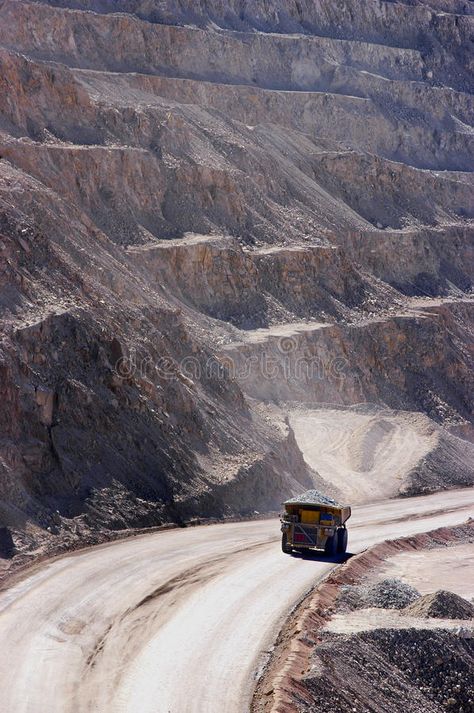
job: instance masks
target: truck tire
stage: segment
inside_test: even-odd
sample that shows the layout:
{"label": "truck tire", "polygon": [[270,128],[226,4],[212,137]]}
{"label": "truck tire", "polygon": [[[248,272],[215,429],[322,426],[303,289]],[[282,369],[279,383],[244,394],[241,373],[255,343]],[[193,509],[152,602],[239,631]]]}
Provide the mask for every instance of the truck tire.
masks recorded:
{"label": "truck tire", "polygon": [[334,557],[337,553],[337,545],[338,543],[337,534],[333,535],[333,536],[328,538],[325,545],[325,555],[329,557]]}
{"label": "truck tire", "polygon": [[346,528],[340,528],[337,532],[337,554],[343,554],[346,552],[348,543],[348,533]]}
{"label": "truck tire", "polygon": [[284,532],[282,535],[282,540],[281,545],[283,553],[288,554],[292,554],[292,549],[290,545],[288,545],[287,540],[287,534]]}

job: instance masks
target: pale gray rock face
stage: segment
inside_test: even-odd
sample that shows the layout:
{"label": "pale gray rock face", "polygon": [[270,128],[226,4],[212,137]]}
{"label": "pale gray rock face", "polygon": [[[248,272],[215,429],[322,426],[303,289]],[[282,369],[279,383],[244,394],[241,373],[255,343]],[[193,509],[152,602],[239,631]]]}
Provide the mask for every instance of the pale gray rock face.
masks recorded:
{"label": "pale gray rock face", "polygon": [[[335,403],[344,408],[364,402],[428,414],[438,435],[436,447],[399,486],[404,494],[472,483],[472,362],[474,241],[472,55],[472,3],[455,0],[380,2],[373,0],[228,1],[74,0],[40,2],[5,0],[0,3],[0,297],[3,334],[0,346],[0,500],[0,525],[24,532],[25,518],[41,528],[22,540],[24,546],[65,531],[72,540],[96,531],[277,509],[282,500],[312,486],[339,496],[309,468],[284,417],[288,403]],[[307,359],[321,367],[317,375],[306,370]],[[261,367],[270,357],[277,377]]]}

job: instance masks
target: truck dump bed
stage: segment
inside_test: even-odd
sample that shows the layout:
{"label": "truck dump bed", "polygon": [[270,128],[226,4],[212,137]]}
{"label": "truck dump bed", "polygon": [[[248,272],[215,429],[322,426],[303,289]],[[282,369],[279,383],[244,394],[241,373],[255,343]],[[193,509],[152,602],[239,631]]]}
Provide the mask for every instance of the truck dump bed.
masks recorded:
{"label": "truck dump bed", "polygon": [[297,517],[298,522],[319,525],[324,525],[330,519],[338,525],[342,525],[351,517],[351,508],[347,505],[343,505],[315,490],[309,490],[303,494],[285,501],[284,505],[286,513],[290,516]]}
{"label": "truck dump bed", "polygon": [[313,549],[324,549],[327,555],[342,554],[346,552],[347,544],[347,532],[345,524],[351,515],[351,508],[347,505],[340,504],[315,490],[309,490],[301,495],[285,501],[284,506],[285,510],[281,518],[282,542],[283,552],[290,554],[295,550],[306,551]]}

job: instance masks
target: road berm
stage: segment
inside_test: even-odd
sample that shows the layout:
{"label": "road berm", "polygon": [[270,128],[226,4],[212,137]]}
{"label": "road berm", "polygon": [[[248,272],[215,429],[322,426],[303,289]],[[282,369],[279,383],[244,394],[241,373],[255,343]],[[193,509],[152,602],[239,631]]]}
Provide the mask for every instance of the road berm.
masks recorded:
{"label": "road berm", "polygon": [[[474,625],[471,602],[473,583],[461,575],[462,568],[472,563],[472,543],[474,539],[474,521],[470,520],[465,524],[380,543],[353,557],[329,574],[327,578],[300,603],[279,635],[272,657],[257,685],[252,708],[253,713],[318,713],[329,709],[344,713],[421,713],[435,713],[448,710],[463,713],[472,710],[474,698]],[[440,567],[423,580],[422,593],[415,586],[417,557],[420,553],[437,558]],[[386,576],[396,565],[398,577]],[[451,567],[451,575],[446,578],[446,569]]]}

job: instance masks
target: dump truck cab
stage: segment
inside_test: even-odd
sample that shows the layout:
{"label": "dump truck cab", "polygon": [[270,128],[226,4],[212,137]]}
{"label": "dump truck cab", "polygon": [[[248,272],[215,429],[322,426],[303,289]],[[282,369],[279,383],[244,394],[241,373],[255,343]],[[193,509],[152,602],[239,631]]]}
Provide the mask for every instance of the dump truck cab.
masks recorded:
{"label": "dump truck cab", "polygon": [[346,505],[342,505],[314,490],[310,490],[295,498],[289,499],[283,504],[284,510],[281,516],[282,544],[282,551],[287,554],[292,554],[297,551],[304,552],[312,550],[323,550],[327,556],[333,556],[345,553],[347,549],[348,536],[346,523],[351,515],[351,508]]}

